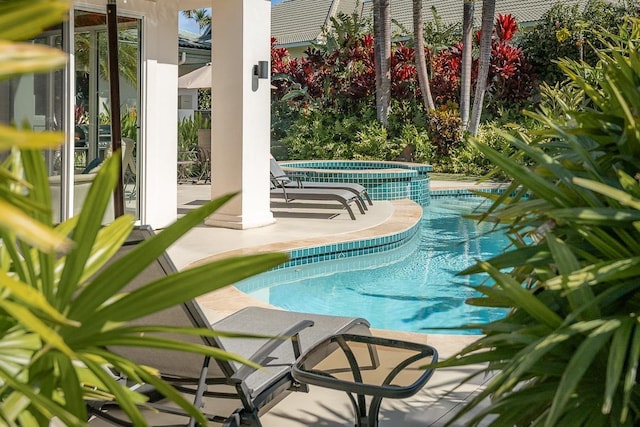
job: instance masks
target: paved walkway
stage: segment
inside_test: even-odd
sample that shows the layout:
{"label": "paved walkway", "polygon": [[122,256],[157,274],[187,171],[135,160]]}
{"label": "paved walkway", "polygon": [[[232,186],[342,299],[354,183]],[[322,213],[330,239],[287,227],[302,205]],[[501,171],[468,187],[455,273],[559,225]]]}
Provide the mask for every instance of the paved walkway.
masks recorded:
{"label": "paved walkway", "polygon": [[[315,245],[386,235],[407,229],[420,220],[421,208],[410,200],[389,202],[376,202],[366,214],[353,221],[344,212],[333,218],[309,217],[307,210],[299,211],[297,215],[282,215],[288,210],[276,211],[277,224],[261,228],[248,230],[234,230],[199,226],[186,235],[169,250],[171,257],[180,269],[229,255],[271,251],[282,251]],[[396,426],[440,426],[483,385],[485,379],[480,378],[475,382],[456,388],[462,378],[471,372],[470,368],[438,370],[425,388],[413,397],[402,400],[384,400],[381,412],[381,425]],[[294,393],[260,418],[266,427],[325,426],[343,426],[354,425],[351,406],[345,394],[312,387],[310,394]],[[211,314],[212,320],[249,305],[267,305],[249,297],[232,287],[199,298],[199,302]],[[391,336],[419,342],[427,342],[437,348],[442,358],[449,357],[474,340],[473,336],[409,334],[390,331],[375,331],[376,335]],[[199,205],[210,197],[210,185],[180,185],[179,190],[179,212],[183,213]],[[432,189],[479,187],[471,183],[449,183],[431,182]],[[465,426],[464,420],[453,425]]]}

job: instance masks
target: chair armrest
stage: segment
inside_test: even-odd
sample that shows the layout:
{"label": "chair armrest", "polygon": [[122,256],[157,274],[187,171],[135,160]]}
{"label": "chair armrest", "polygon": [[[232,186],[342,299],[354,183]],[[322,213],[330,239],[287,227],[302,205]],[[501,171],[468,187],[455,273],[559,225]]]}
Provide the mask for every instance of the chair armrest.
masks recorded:
{"label": "chair armrest", "polygon": [[[249,361],[260,364],[278,347],[284,343],[289,341],[283,338],[292,338],[291,342],[293,346],[294,355],[296,359],[300,356],[301,352],[299,341],[299,332],[314,325],[314,322],[310,320],[302,320],[277,336],[270,339],[248,358]],[[255,371],[255,368],[247,365],[242,365],[230,379],[239,383],[245,380],[249,375]]]}

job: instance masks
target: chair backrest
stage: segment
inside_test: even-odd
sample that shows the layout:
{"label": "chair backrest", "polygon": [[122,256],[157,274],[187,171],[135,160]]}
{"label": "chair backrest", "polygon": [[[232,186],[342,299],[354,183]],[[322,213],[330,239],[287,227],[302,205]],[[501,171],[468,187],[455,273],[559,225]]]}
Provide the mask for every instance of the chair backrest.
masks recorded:
{"label": "chair backrest", "polygon": [[124,137],[126,138],[122,138],[121,145],[122,143],[122,170],[124,174],[128,173],[136,174],[136,165],[135,160],[133,154],[135,146],[135,142],[133,139]]}
{"label": "chair backrest", "polygon": [[[201,374],[204,356],[186,352],[134,347],[118,347],[111,349],[139,364],[154,367],[164,376],[197,379]],[[210,328],[209,322],[195,301],[188,302],[139,319],[131,324],[140,325],[159,325],[175,327],[189,327]],[[128,284],[124,291],[131,291],[143,285],[175,273],[177,269],[166,253],[164,253]],[[150,227],[137,227],[132,233],[128,241],[117,253],[113,260],[123,256],[135,248],[135,244],[150,237],[154,234]],[[162,334],[163,337],[168,337],[191,343],[210,346],[223,349],[222,345],[216,338],[179,334]],[[209,365],[209,377],[219,378],[223,376],[230,377],[235,371],[234,367],[226,361],[217,360]]]}
{"label": "chair backrest", "polygon": [[210,147],[200,146],[198,146],[198,151],[197,153],[199,162],[203,164],[210,164],[211,158],[211,151]]}
{"label": "chair backrest", "polygon": [[281,186],[285,185],[291,181],[291,180],[273,157],[270,157],[270,168],[271,180],[275,186]]}

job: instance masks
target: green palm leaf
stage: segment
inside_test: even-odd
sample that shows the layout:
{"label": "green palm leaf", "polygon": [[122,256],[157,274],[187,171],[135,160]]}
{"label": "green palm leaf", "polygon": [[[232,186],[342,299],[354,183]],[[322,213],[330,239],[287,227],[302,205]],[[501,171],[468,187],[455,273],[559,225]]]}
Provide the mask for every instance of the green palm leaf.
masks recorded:
{"label": "green palm leaf", "polygon": [[[6,65],[0,68],[0,80],[5,80],[22,74],[48,71],[55,68],[60,68],[64,66],[67,59],[65,54],[59,50],[43,46],[25,43],[11,43],[0,40],[0,62]],[[40,144],[53,139],[55,134],[41,136],[35,139]],[[33,146],[37,142],[29,142]]]}

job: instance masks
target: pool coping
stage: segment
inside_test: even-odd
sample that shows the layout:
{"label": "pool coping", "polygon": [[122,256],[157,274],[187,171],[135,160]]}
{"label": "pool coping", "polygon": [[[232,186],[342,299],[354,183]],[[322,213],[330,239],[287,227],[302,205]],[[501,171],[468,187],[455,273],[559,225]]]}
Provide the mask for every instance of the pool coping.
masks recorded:
{"label": "pool coping", "polygon": [[[370,239],[396,235],[409,232],[412,228],[416,230],[422,217],[422,206],[408,199],[390,201],[394,209],[390,217],[376,225],[358,230],[334,235],[329,235],[323,238],[323,246],[336,245]],[[247,306],[257,306],[278,308],[251,297],[233,286],[227,286],[223,288],[197,298],[198,302],[209,309],[221,318]],[[305,238],[246,247],[218,253],[198,260],[189,264],[184,268],[190,268],[229,257],[263,253],[278,252],[290,253],[291,251],[308,249],[314,246],[318,246],[318,239],[315,237]]]}
{"label": "pool coping", "polygon": [[[357,251],[364,248],[357,247],[357,243],[368,240],[385,239],[385,242],[381,242],[376,246],[380,246],[386,243],[394,244],[394,236],[401,236],[406,235],[410,238],[418,225],[422,217],[422,206],[408,199],[390,201],[394,208],[391,217],[385,221],[374,226],[351,232],[323,237],[323,244],[319,246],[316,237],[291,240],[282,242],[271,243],[236,249],[215,254],[191,263],[186,268],[190,268],[228,257],[271,252],[286,252],[290,253],[295,251],[293,259],[299,259],[306,253],[306,257],[321,255],[320,253],[309,254],[309,249],[335,246],[345,250],[353,250]],[[356,243],[356,248],[345,248],[344,244]],[[336,250],[330,252],[341,253]]]}
{"label": "pool coping", "polygon": [[[350,232],[324,236],[322,245],[318,245],[318,239],[314,237],[269,243],[225,251],[211,255],[188,264],[185,268],[189,268],[229,257],[263,253],[281,252],[295,255],[292,260],[278,268],[284,268],[311,262],[335,259],[342,253],[336,248],[351,244],[356,246],[350,248],[350,255],[360,255],[356,252],[365,250],[366,242],[382,240],[373,251],[382,252],[402,245],[410,240],[418,230],[422,214],[422,207],[411,199],[389,200],[394,209],[391,216],[377,225]],[[200,303],[215,311],[223,317],[249,305],[274,308],[275,307],[252,297],[233,286],[228,286],[198,298]],[[472,191],[488,192],[494,193],[504,190],[504,184],[478,184],[461,181],[455,188],[439,188],[432,191],[433,197],[460,196],[477,197]],[[308,254],[312,248],[321,248],[326,253]],[[312,260],[304,262],[306,252]]]}

